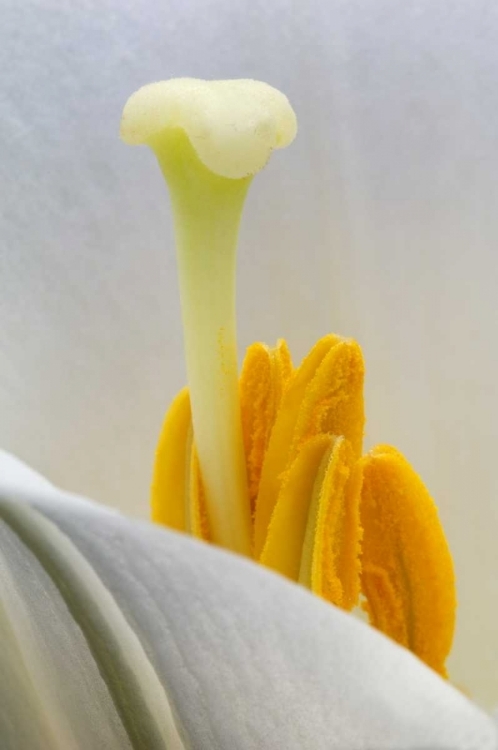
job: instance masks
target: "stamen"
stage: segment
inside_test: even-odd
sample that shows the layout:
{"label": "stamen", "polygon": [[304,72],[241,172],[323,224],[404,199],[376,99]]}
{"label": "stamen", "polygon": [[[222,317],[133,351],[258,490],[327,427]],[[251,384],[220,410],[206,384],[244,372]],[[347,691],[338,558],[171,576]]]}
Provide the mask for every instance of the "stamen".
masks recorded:
{"label": "stamen", "polygon": [[356,342],[331,335],[321,338],[292,376],[285,390],[272,432],[263,466],[259,491],[256,503],[255,528],[255,556],[259,557],[263,551],[267,530],[281,487],[283,477],[305,443],[316,435],[326,433],[344,436],[351,443],[355,457],[360,457],[364,422],[363,407],[363,384],[364,368],[361,350]]}
{"label": "stamen", "polygon": [[403,456],[391,446],[378,446],[362,459],[363,485],[361,500],[361,519],[364,530],[362,564],[362,589],[366,597],[366,607],[372,624],[387,635],[411,650],[441,675],[446,676],[445,661],[451,647],[454,632],[456,605],[455,580],[452,560],[435,504],[421,480]]}
{"label": "stamen", "polygon": [[282,484],[267,532],[264,547],[258,561],[297,582],[299,578],[308,519],[315,489],[319,491],[317,480],[324,458],[328,456],[335,439],[328,435],[319,435],[310,439],[302,449],[282,479]]}
{"label": "stamen", "polygon": [[212,534],[210,528],[205,492],[198,458],[195,445],[192,445],[190,480],[190,491],[188,500],[189,506],[189,513],[191,525],[190,533],[194,536],[205,541],[212,541]]}
{"label": "stamen", "polygon": [[151,492],[151,506],[152,520],[180,531],[189,531],[186,515],[187,500],[190,496],[189,485],[189,478],[191,458],[191,442],[188,437],[191,430],[191,414],[190,399],[188,388],[184,388],[177,395],[170,406],[165,418],[156,452]]}
{"label": "stamen", "polygon": [[249,486],[249,493],[252,515],[254,513],[264,459],[277,413],[280,408],[284,390],[290,378],[293,368],[289,350],[285,341],[281,340],[274,349],[260,343],[254,343],[248,348],[244,360],[240,380],[240,391],[242,422]]}
{"label": "stamen", "polygon": [[349,442],[342,437],[335,439],[324,458],[316,481],[313,501],[310,508],[299,577],[299,582],[311,589],[314,593],[347,610],[351,610],[358,602],[360,591],[360,543],[362,536],[360,512],[361,473],[358,469],[354,452]]}

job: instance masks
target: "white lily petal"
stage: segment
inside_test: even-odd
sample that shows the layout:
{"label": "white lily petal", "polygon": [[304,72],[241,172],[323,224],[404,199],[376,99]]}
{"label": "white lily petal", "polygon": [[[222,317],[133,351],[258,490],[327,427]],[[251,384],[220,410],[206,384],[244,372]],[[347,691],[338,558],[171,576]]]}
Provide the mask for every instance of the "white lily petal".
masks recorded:
{"label": "white lily petal", "polygon": [[[164,747],[173,750],[184,750],[166,694],[136,635],[127,622],[115,601],[89,563],[66,536],[51,522],[35,509],[24,503],[0,502],[0,519],[13,530],[39,560],[61,593],[74,622],[81,629],[87,645],[85,651],[90,650],[110,692],[117,710],[134,746],[160,750]],[[38,656],[29,639],[26,645],[18,637],[17,644],[26,648],[18,648],[27,664],[32,667],[31,653]],[[45,679],[46,687],[50,690],[50,682]],[[21,610],[22,605],[15,608],[13,612]],[[12,619],[13,626],[17,625],[17,619]],[[65,750],[64,742],[59,746]],[[75,742],[71,746],[78,747]]]}
{"label": "white lily petal", "polygon": [[[0,509],[25,540],[38,533],[37,547],[46,567],[45,553],[52,543],[49,537],[59,534],[72,549],[75,577],[87,576],[89,565],[109,594],[138,639],[171,702],[178,725],[184,731],[186,744],[195,750],[247,750],[255,748],[329,750],[445,750],[494,750],[498,745],[493,721],[411,655],[362,623],[317,599],[306,591],[245,560],[145,523],[134,522],[94,505],[41,485],[35,490],[32,481],[15,489],[8,479],[9,457],[0,460]],[[96,721],[83,688],[78,717],[73,709],[67,720]],[[27,578],[19,595],[28,610],[32,604],[29,592],[31,581]],[[32,605],[51,607],[52,595]],[[74,660],[78,658],[85,645],[75,648]],[[88,741],[84,748],[105,747]],[[66,659],[66,670],[71,671],[71,658]],[[36,510],[23,508],[25,502]]]}
{"label": "white lily petal", "polygon": [[13,455],[0,451],[0,487],[3,493],[11,489],[21,489],[25,491],[33,490],[38,491],[53,489],[53,485],[43,476],[30,467]]}
{"label": "white lily petal", "polygon": [[[12,743],[12,747],[45,747],[75,750],[80,747],[122,748],[139,746],[162,749],[183,750],[184,746],[178,734],[166,694],[141,645],[116,603],[91,566],[72,543],[54,524],[28,505],[0,503],[0,601],[0,631],[3,636],[5,669],[14,675],[16,688],[14,692],[8,680],[3,683],[6,700],[13,703],[15,727],[10,720],[1,739]],[[57,492],[47,481],[14,459],[6,472],[2,471],[3,494],[7,495],[17,486],[31,492]],[[26,722],[25,693],[32,701],[33,722]],[[29,732],[29,741],[19,742],[19,730]],[[73,659],[74,669],[66,670]],[[85,668],[88,673],[79,685]],[[66,684],[72,675],[74,684]]]}
{"label": "white lily petal", "polygon": [[132,747],[85,640],[54,583],[34,556],[4,522],[0,521],[0,746],[5,750],[77,750],[81,748],[106,748],[120,750]]}

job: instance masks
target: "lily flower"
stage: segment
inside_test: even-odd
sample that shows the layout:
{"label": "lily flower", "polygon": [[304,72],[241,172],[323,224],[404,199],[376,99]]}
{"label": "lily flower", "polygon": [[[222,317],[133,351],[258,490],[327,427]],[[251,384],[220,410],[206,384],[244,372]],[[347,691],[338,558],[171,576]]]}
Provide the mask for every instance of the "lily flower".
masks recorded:
{"label": "lily flower", "polygon": [[[433,504],[422,484],[398,452],[384,446],[361,456],[362,410],[359,357],[334,401],[323,382],[349,360],[343,352],[358,353],[356,344],[331,336],[320,341],[300,367],[293,369],[284,343],[272,350],[258,344],[250,350],[238,389],[233,318],[226,320],[212,350],[213,319],[195,305],[190,268],[182,291],[184,309],[195,321],[187,347],[190,389],[175,400],[161,441],[179,440],[170,452],[159,451],[158,471],[164,470],[164,460],[175,462],[180,501],[161,501],[161,509],[183,519],[181,528],[229,548],[228,552],[152,523],[135,521],[59,489],[8,454],[0,452],[0,745],[7,750],[171,750],[254,750],[258,748],[332,750],[498,750],[498,736],[493,720],[413,653],[394,642],[407,627],[411,639],[427,621],[425,587],[443,597],[442,585],[425,577],[429,570],[438,581],[440,563],[452,599],[452,564]],[[149,114],[153,140],[168,173],[172,159],[187,157],[187,173],[196,173],[196,187],[185,191],[205,220],[201,227],[181,200],[176,203],[187,268],[200,260],[187,250],[201,244],[233,250],[242,201],[250,179],[239,172],[263,164],[270,151],[290,138],[292,121],[285,98],[261,84],[251,85],[244,113],[217,143],[206,128],[227,107],[211,96],[217,88],[191,83],[187,98],[183,82],[176,92],[178,108],[173,115],[174,150],[155,142],[154,128],[165,121],[162,107]],[[377,564],[393,586],[392,611],[400,616],[389,639],[383,618],[392,612],[384,607],[375,623],[377,599],[364,580],[386,581]],[[359,575],[377,630],[346,613]],[[261,134],[260,148],[250,149],[236,162],[217,158],[226,138],[236,155],[249,130]],[[207,121],[194,116],[180,122],[193,128],[189,140],[180,132],[178,114],[185,115],[185,101],[197,98],[206,106]],[[266,481],[277,487],[260,526],[256,527],[258,499]],[[223,286],[207,299],[222,315],[231,311],[232,296],[219,299]],[[295,579],[296,557],[286,557],[286,537],[299,558],[298,586],[267,566]],[[251,120],[253,92],[263,119]],[[450,632],[431,623],[424,636]],[[300,526],[291,511],[297,498],[301,501],[300,518]],[[183,176],[176,184],[179,198],[185,197]],[[213,194],[207,201],[199,171]],[[220,467],[211,440],[227,462]],[[204,256],[206,274],[218,267]],[[199,371],[196,353],[211,367]],[[180,422],[192,436],[180,440]],[[270,370],[267,378],[258,376],[260,365]],[[451,607],[443,608],[446,623],[451,622]],[[409,573],[413,591],[401,579]],[[254,554],[259,533],[262,553]],[[194,155],[192,143],[197,137],[201,143]],[[221,162],[223,174],[210,173]],[[218,492],[232,486],[236,494]]]}
{"label": "lily flower", "polygon": [[498,710],[497,585],[498,476],[494,470],[498,410],[495,281],[498,226],[495,189],[498,160],[495,127],[498,16],[490,3],[372,0],[290,3],[259,0],[195,0],[175,3],[125,2],[51,4],[6,0],[1,27],[5,80],[1,101],[1,210],[0,444],[60,485],[139,518],[148,516],[147,496],[156,441],[168,402],[187,380],[182,353],[178,292],[172,243],[172,216],[151,151],[123,146],[115,136],[120,114],[128,95],[148,81],[181,74],[204,78],[260,77],[286,92],[299,116],[300,136],[289,150],[276,153],[248,193],[240,234],[237,291],[239,363],[250,342],[287,340],[296,366],[316,340],[332,330],[360,341],[366,363],[365,391],[367,411],[364,451],[386,441],[400,449],[421,476],[436,501],[454,561],[458,600],[457,626],[447,668],[452,682],[489,711]]}
{"label": "lily flower", "polygon": [[171,192],[176,232],[189,387],[178,395],[167,414],[157,453],[152,495],[152,517],[156,521],[246,555],[296,581],[337,606],[350,611],[359,604],[361,592],[371,623],[445,676],[445,662],[453,642],[456,603],[453,563],[435,504],[419,477],[401,454],[390,446],[379,445],[362,457],[364,422],[363,384],[365,363],[358,343],[333,335],[321,338],[300,365],[294,368],[285,340],[273,348],[257,342],[247,352],[239,382],[235,322],[235,262],[237,234],[243,203],[253,176],[266,164],[273,149],[289,145],[297,131],[295,115],[286,97],[268,85],[254,81],[207,81],[179,79],[145,86],[130,98],[122,115],[121,134],[126,143],[150,145],[156,155]]}

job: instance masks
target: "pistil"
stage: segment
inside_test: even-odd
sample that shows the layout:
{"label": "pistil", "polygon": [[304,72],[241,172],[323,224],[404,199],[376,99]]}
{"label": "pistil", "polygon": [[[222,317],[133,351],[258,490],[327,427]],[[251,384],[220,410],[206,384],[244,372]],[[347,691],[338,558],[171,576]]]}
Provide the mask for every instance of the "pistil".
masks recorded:
{"label": "pistil", "polygon": [[[239,394],[235,309],[235,271],[237,235],[244,202],[253,175],[265,166],[273,149],[287,146],[296,134],[296,119],[286,97],[267,84],[249,80],[208,82],[192,79],[178,79],[146,86],[135,93],[126,104],[121,125],[121,137],[129,144],[148,144],[155,153],[170,190],[175,230],[187,369],[195,448],[195,462],[199,461],[202,493],[206,503],[210,538],[216,543],[233,551],[250,556],[252,552],[251,516]],[[192,518],[190,504],[181,517]]]}

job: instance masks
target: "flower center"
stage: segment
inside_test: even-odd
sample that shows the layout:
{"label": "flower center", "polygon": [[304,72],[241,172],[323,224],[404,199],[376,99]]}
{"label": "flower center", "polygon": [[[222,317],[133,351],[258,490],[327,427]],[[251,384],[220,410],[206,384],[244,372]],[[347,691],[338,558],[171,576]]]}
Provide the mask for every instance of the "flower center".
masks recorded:
{"label": "flower center", "polygon": [[434,503],[419,477],[400,453],[390,446],[379,446],[362,456],[364,420],[363,388],[364,368],[362,352],[357,343],[331,334],[318,341],[300,365],[294,368],[286,343],[282,341],[273,349],[257,342],[248,349],[239,379],[236,352],[235,299],[235,255],[238,226],[251,175],[265,165],[272,149],[288,144],[295,134],[295,119],[287,99],[267,85],[249,81],[202,82],[185,79],[145,87],[132,97],[125,108],[121,134],[130,143],[146,142],[155,152],[170,189],[175,225],[189,387],[176,396],[167,414],[157,450],[152,491],[153,520],[249,556],[301,584],[335,605],[351,611],[360,601],[374,626],[412,651],[443,676],[453,636],[456,604],[453,563]]}

